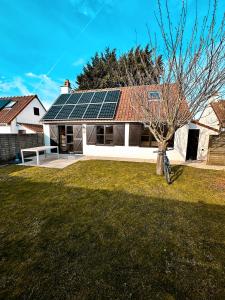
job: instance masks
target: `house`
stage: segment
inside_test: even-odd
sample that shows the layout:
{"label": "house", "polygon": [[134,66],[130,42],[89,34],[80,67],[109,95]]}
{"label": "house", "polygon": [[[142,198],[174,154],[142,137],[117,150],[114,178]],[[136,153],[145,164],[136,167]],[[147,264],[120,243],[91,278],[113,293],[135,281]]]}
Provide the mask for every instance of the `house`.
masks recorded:
{"label": "house", "polygon": [[207,160],[208,151],[209,143],[209,137],[212,135],[217,135],[221,132],[225,130],[225,100],[218,100],[216,96],[211,98],[207,107],[203,111],[200,116],[198,120],[194,120],[190,123],[189,128],[188,143],[189,147],[187,149],[187,159],[191,158],[189,159]]}
{"label": "house", "polygon": [[[71,91],[69,80],[66,80],[64,85],[61,89],[61,94],[43,118],[45,145],[59,145],[60,151],[66,153],[70,152],[79,153],[89,156],[117,157],[147,159],[156,159],[157,142],[147,128],[139,121],[140,119],[130,102],[130,96],[136,92],[145,93],[149,99],[154,102],[160,99],[160,85],[157,85],[113,88],[101,90],[81,91]],[[210,134],[214,134],[219,132],[218,128],[201,123],[202,119],[200,119],[184,126],[176,131],[174,136],[169,145],[171,149],[168,154],[170,160],[183,162],[187,159],[206,159],[207,153],[207,142]]]}
{"label": "house", "polygon": [[15,133],[13,134],[22,133],[38,133],[43,132],[43,126],[40,122],[41,118],[43,117],[46,112],[46,110],[37,95],[29,95],[27,96],[0,97],[0,133]]}

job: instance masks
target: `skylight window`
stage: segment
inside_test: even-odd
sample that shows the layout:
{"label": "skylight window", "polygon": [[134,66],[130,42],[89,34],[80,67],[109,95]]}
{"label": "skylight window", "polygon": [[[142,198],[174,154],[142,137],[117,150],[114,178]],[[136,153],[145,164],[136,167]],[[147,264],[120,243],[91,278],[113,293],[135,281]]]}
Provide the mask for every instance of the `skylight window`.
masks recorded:
{"label": "skylight window", "polygon": [[159,101],[160,99],[160,93],[157,91],[149,91],[148,94],[148,100],[153,101]]}
{"label": "skylight window", "polygon": [[7,108],[12,108],[13,106],[16,102],[15,101],[11,101],[4,107]]}

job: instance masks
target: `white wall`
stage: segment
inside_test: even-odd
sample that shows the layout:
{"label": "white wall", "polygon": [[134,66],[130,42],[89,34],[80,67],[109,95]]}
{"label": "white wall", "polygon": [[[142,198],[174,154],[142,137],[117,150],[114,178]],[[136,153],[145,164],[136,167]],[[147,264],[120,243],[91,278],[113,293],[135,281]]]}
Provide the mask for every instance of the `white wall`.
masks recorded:
{"label": "white wall", "polygon": [[209,105],[203,112],[199,120],[199,122],[214,128],[217,129],[219,129],[219,122],[217,117],[214,111],[210,105]]}
{"label": "white wall", "polygon": [[203,127],[195,124],[191,123],[189,128],[192,129],[199,129],[199,138],[197,156],[197,160],[206,160],[207,158],[208,151],[209,137],[211,135],[217,135],[218,133],[214,131]]}
{"label": "white wall", "polygon": [[8,126],[0,125],[0,134],[7,133],[11,133],[11,126]]}
{"label": "white wall", "polygon": [[[17,123],[21,123],[36,124],[40,124],[40,119],[43,117],[46,112],[43,107],[40,103],[37,98],[35,98],[26,106],[16,118]],[[39,108],[39,112],[40,114],[39,116],[35,115],[33,109],[35,107]]]}
{"label": "white wall", "polygon": [[[17,123],[37,124],[41,124],[40,120],[44,115],[46,112],[45,110],[37,98],[34,98],[18,115],[8,126],[1,126],[0,124],[0,133],[18,133],[18,130],[26,130],[26,133],[35,133],[35,132]],[[39,108],[39,116],[35,115],[34,116],[34,112],[33,108],[35,107]]]}
{"label": "white wall", "polygon": [[[134,146],[128,146],[126,141],[128,141],[127,134],[129,138],[129,134],[128,123],[125,126],[125,146],[106,146],[86,145],[86,125],[83,125],[83,154],[89,156],[115,157],[126,158],[150,159],[156,160],[158,154],[153,152],[157,151],[157,148],[149,148]],[[175,135],[174,146],[173,150],[167,152],[168,156],[171,161],[185,161],[186,155],[187,142],[188,132],[188,126],[184,126],[184,127],[178,130]]]}
{"label": "white wall", "polygon": [[[83,148],[83,154],[89,156],[115,157],[126,158],[149,159],[155,160],[158,154],[153,152],[157,151],[157,148],[149,148],[134,146],[128,146],[129,136],[129,124],[125,124],[125,146],[107,146],[87,145],[86,140],[86,124],[82,124]],[[208,148],[209,136],[217,134],[216,132],[195,124],[191,123],[184,126],[176,131],[174,141],[174,149],[167,152],[170,161],[183,162],[186,160],[186,155],[189,129],[200,129],[199,139],[199,143],[197,157],[198,160],[203,160],[207,159]],[[50,125],[46,124],[43,125],[44,131],[44,135],[45,145],[50,145]]]}

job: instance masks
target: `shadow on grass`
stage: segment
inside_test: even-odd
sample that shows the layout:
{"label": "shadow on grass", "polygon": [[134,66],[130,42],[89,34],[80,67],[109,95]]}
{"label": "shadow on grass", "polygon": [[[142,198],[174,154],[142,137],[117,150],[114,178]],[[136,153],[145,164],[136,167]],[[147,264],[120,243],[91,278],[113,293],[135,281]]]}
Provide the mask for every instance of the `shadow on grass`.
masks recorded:
{"label": "shadow on grass", "polygon": [[67,187],[62,184],[28,182],[25,178],[19,178],[10,190],[10,186],[4,193],[0,189],[0,209],[1,213],[0,226],[1,241],[0,248],[0,299],[144,299],[222,299],[225,292],[224,262],[225,258],[224,239],[225,211],[223,206],[191,203],[166,199],[148,197],[132,194],[119,190],[109,191],[105,190]]}
{"label": "shadow on grass", "polygon": [[176,165],[171,167],[172,171],[171,183],[175,182],[183,173],[184,169],[184,166],[180,165]]}

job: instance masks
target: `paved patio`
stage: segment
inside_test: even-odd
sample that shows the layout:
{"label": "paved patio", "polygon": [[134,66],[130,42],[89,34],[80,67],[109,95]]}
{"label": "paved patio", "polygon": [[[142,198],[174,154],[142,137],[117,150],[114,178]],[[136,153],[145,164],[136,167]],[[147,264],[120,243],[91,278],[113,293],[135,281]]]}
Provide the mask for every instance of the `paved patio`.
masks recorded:
{"label": "paved patio", "polygon": [[83,159],[84,159],[84,156],[79,154],[60,154],[60,158],[58,160],[57,155],[58,154],[55,154],[51,153],[53,154],[48,154],[46,158],[45,155],[40,155],[40,163],[41,164],[37,165],[37,160],[36,156],[28,157],[25,158],[25,163],[19,165],[30,166],[42,167],[51,168],[62,169],[74,163]]}

